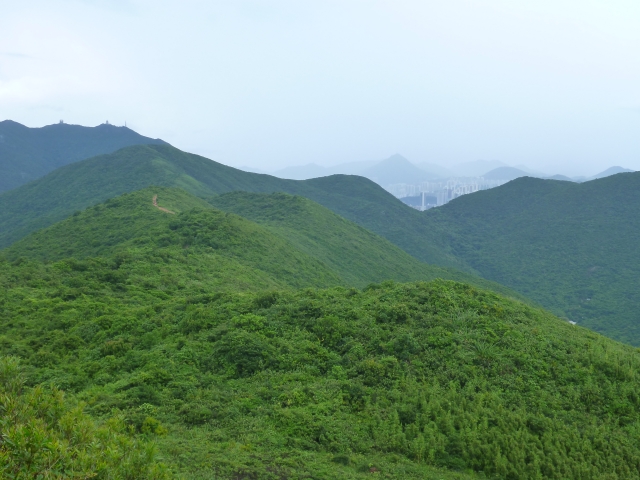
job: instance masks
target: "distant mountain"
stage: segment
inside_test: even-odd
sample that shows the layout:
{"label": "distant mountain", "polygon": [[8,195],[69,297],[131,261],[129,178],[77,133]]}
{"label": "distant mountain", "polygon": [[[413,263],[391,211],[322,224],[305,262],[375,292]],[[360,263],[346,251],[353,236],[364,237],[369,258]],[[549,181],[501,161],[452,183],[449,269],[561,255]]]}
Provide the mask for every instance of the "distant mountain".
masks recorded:
{"label": "distant mountain", "polygon": [[475,161],[466,162],[454,165],[449,168],[456,176],[463,177],[478,177],[483,176],[488,172],[499,167],[508,166],[499,160],[477,160]]}
{"label": "distant mountain", "polygon": [[636,242],[640,235],[640,171],[581,183],[545,180],[528,177],[519,178],[499,187],[460,197],[441,207],[424,212],[424,223],[432,233],[430,240],[466,262],[483,276],[514,289],[560,315],[611,337],[640,346],[640,326],[637,307],[640,303],[640,260]]}
{"label": "distant mountain", "polygon": [[419,164],[414,164],[401,155],[396,154],[382,161],[374,161],[352,162],[326,167],[312,163],[300,166],[291,166],[276,171],[272,174],[280,178],[302,180],[338,174],[357,175],[366,177],[382,186],[386,186],[396,183],[402,183],[413,184],[417,182],[446,178],[454,176],[451,171],[441,166],[424,162]]}
{"label": "distant mountain", "polygon": [[365,161],[349,162],[340,164],[333,166],[327,167],[328,171],[330,171],[332,175],[340,174],[347,175],[360,175],[363,171],[380,163],[380,160],[374,160],[372,161]]}
{"label": "distant mountain", "polygon": [[12,189],[36,179],[62,166],[101,154],[110,153],[127,146],[142,144],[166,144],[163,140],[145,137],[128,128],[105,124],[94,127],[87,127],[60,123],[38,128],[30,128],[13,121],[8,120],[0,122],[0,192]]}
{"label": "distant mountain", "polygon": [[558,174],[545,178],[548,179],[552,180],[569,181],[574,182],[575,180],[569,177],[562,175]]}
{"label": "distant mountain", "polygon": [[279,178],[297,180],[303,180],[331,175],[332,174],[329,168],[312,163],[299,166],[290,166],[274,172],[273,175]]}
{"label": "distant mountain", "polygon": [[415,165],[429,174],[433,178],[441,178],[443,179],[456,176],[451,170],[446,168],[439,165],[434,164],[426,162],[422,162]]}
{"label": "distant mountain", "polygon": [[618,166],[613,166],[598,174],[594,175],[591,179],[598,179],[603,178],[620,173],[629,173],[634,171],[629,169],[628,169]]}
{"label": "distant mountain", "polygon": [[498,167],[482,175],[486,180],[501,180],[508,181],[513,180],[517,178],[527,176],[531,176],[526,172],[522,170],[513,167]]}
{"label": "distant mountain", "polygon": [[276,177],[287,179],[304,180],[326,176],[339,174],[348,175],[361,175],[366,169],[379,163],[379,161],[363,161],[359,162],[351,162],[330,166],[323,166],[312,163],[306,165],[285,167],[272,173]]}
{"label": "distant mountain", "polygon": [[438,177],[420,168],[413,164],[403,156],[396,154],[371,167],[361,172],[361,175],[366,177],[379,184],[385,186],[398,183],[416,183],[437,178]]}
{"label": "distant mountain", "polygon": [[547,178],[550,176],[549,175],[545,173],[538,170],[532,169],[525,165],[521,164],[517,165],[514,165],[514,167],[527,173],[529,176],[541,178]]}

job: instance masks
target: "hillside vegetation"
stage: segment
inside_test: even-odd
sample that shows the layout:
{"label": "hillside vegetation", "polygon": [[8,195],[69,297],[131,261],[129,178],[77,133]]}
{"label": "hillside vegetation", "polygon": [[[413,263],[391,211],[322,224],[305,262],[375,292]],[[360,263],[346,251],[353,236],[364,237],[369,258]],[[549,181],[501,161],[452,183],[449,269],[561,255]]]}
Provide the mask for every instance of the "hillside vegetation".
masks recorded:
{"label": "hillside vegetation", "polygon": [[420,220],[420,212],[408,207],[374,183],[362,177],[339,175],[303,181],[285,180],[265,175],[245,172],[220,164],[199,156],[185,153],[168,145],[130,146],[112,154],[95,157],[60,168],[46,176],[17,189],[0,195],[0,248],[7,246],[28,234],[65,218],[74,212],[105,201],[123,193],[134,191],[153,185],[177,187],[202,197],[234,191],[260,192],[265,193],[284,192],[309,198],[342,216],[385,238],[424,262],[466,270],[471,270],[430,241],[425,240],[429,232]]}
{"label": "hillside vegetation", "polygon": [[[124,283],[140,289],[153,288],[165,293],[187,289],[196,289],[202,292],[277,288],[346,285],[339,275],[313,257],[301,251],[288,241],[245,219],[213,208],[203,201],[179,189],[153,187],[112,199],[29,236],[4,252],[9,259],[27,258],[51,261],[69,258],[94,265],[89,271],[102,264],[115,284]],[[154,206],[152,200],[155,196],[159,206],[174,213],[165,212]]]}
{"label": "hillside vegetation", "polygon": [[[5,247],[33,232],[65,218],[77,211],[124,193],[155,185],[178,187],[262,224],[288,241],[334,270],[346,281],[359,286],[354,277],[375,281],[391,278],[402,280],[423,279],[413,275],[417,269],[397,260],[365,266],[360,261],[370,255],[380,260],[392,251],[386,247],[361,250],[354,244],[344,241],[339,248],[346,248],[350,254],[333,258],[321,235],[298,235],[306,228],[302,214],[285,224],[273,217],[263,198],[253,211],[252,204],[258,197],[235,198],[233,206],[217,195],[238,191],[261,193],[286,192],[313,200],[337,214],[386,239],[417,259],[450,270],[436,275],[470,282],[474,277],[461,277],[457,272],[462,271],[503,284],[534,300],[559,315],[617,339],[640,346],[640,328],[635,320],[635,306],[638,302],[639,261],[634,254],[633,240],[640,235],[638,185],[638,174],[626,173],[580,184],[528,178],[520,178],[501,187],[459,198],[444,207],[421,213],[404,205],[372,182],[361,177],[338,175],[303,181],[294,181],[240,171],[166,145],[130,146],[112,154],[92,158],[63,167],[36,181],[0,195],[0,247]],[[308,210],[309,218],[321,219]],[[350,273],[355,268],[367,274]]]}
{"label": "hillside vegetation", "polygon": [[134,430],[131,435],[153,437],[169,469],[187,478],[363,478],[376,472],[381,478],[461,478],[481,473],[500,478],[632,478],[640,475],[639,352],[523,304],[455,282],[373,285],[362,291],[345,288],[258,293],[201,293],[187,289],[166,295],[112,281],[96,264],[62,261],[47,265],[24,261],[19,264],[1,264],[0,341],[4,353],[22,357],[30,384],[55,384],[86,404],[85,410],[100,422],[117,410]]}
{"label": "hillside vegetation", "polygon": [[[294,287],[362,286],[385,280],[410,281],[440,278],[459,280],[517,297],[516,293],[500,285],[463,272],[431,266],[420,262],[389,242],[307,199],[286,194],[266,194],[232,193],[209,200],[229,214],[180,189],[161,187],[150,187],[139,191],[117,197],[32,234],[2,252],[9,259],[30,258],[49,262],[70,258],[100,262],[115,258],[118,275],[140,285],[153,285],[164,290],[170,285],[199,284],[203,292],[212,289],[228,291]],[[170,212],[163,211],[152,204],[155,197],[158,206]]]}
{"label": "hillside vegetation", "polygon": [[[14,244],[0,261],[0,349],[5,357],[0,363],[2,391],[2,434],[14,443],[0,445],[0,468],[12,472],[28,455],[35,471],[55,457],[78,473],[94,467],[88,461],[97,447],[114,453],[101,460],[102,477],[137,478],[237,479],[358,478],[418,479],[515,478],[632,478],[640,476],[640,352],[574,325],[535,307],[462,283],[440,279],[429,282],[370,284],[361,289],[351,287],[339,265],[341,257],[354,281],[395,268],[374,263],[406,258],[380,239],[308,200],[284,194],[229,194],[209,199],[218,209],[178,188],[150,187],[94,206]],[[26,383],[16,389],[14,356],[20,358]],[[218,208],[257,217],[259,223]],[[108,467],[119,454],[123,460],[118,466]]]}
{"label": "hillside vegetation", "polygon": [[640,173],[623,173],[581,184],[530,178],[522,178],[497,188],[461,197],[440,208],[425,213],[424,221],[432,233],[431,239],[470,265],[484,277],[512,288],[558,314],[611,337],[640,346],[640,325],[637,320],[637,306],[640,302],[640,258],[637,252],[637,240],[640,236]]}
{"label": "hillside vegetation", "polygon": [[7,120],[0,122],[0,192],[13,189],[41,177],[59,167],[101,154],[110,153],[127,146],[142,144],[165,144],[162,140],[145,137],[127,128],[105,124],[95,127],[85,127],[77,125],[59,124],[50,125],[40,128],[30,128],[15,122]]}
{"label": "hillside vegetation", "polygon": [[285,238],[301,250],[318,259],[335,271],[351,286],[363,287],[372,282],[380,282],[386,280],[411,281],[441,278],[462,281],[524,300],[525,298],[501,285],[455,269],[428,265],[419,261],[385,239],[336,214],[316,203],[303,197],[280,193],[272,194],[262,194],[243,192],[233,192],[206,199],[209,203],[222,210],[240,215],[268,228],[272,232]]}
{"label": "hillside vegetation", "polygon": [[60,390],[54,387],[48,388],[41,385],[31,388],[25,387],[25,379],[18,359],[14,357],[0,357],[0,430],[2,437],[0,444],[0,476],[7,479],[60,478],[96,478],[108,480],[139,479],[159,480],[172,478],[169,472],[157,460],[155,445],[142,435],[137,438],[132,437],[122,414],[98,423],[83,412],[83,405],[70,402]]}

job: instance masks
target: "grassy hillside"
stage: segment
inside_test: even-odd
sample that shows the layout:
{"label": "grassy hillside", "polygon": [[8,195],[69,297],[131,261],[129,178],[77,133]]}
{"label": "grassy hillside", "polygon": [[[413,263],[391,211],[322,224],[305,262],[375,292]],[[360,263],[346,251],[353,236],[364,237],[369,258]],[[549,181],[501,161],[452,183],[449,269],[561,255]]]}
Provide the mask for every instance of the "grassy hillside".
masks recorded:
{"label": "grassy hillside", "polygon": [[640,236],[640,173],[624,173],[580,184],[558,181],[522,178],[497,188],[461,197],[441,208],[426,212],[424,221],[434,233],[432,240],[451,247],[450,253],[460,257],[485,277],[508,286],[571,320],[622,341],[640,345],[640,325],[637,321],[637,306],[640,302],[640,259],[637,248],[637,240]]}
{"label": "grassy hillside", "polygon": [[225,294],[184,290],[162,296],[109,280],[89,261],[82,267],[68,261],[46,265],[30,262],[0,264],[0,344],[4,353],[21,356],[29,384],[55,384],[86,404],[85,410],[100,422],[117,409],[135,434],[156,440],[161,457],[173,473],[192,479],[280,478],[354,479],[375,476],[392,479],[425,478],[634,478],[640,475],[640,397],[640,354],[635,350],[558,319],[545,312],[463,284],[443,281],[409,284],[386,283],[368,288]]}
{"label": "grassy hillside", "polygon": [[207,199],[209,203],[222,210],[240,215],[268,228],[272,232],[285,238],[301,250],[319,260],[339,274],[350,285],[364,288],[368,283],[388,280],[405,281],[428,280],[440,278],[461,280],[510,295],[516,294],[502,286],[460,271],[428,265],[419,261],[385,239],[336,214],[316,203],[303,197],[280,193],[272,194],[262,194],[243,192],[233,192]]}
{"label": "grassy hillside", "polygon": [[[126,281],[166,289],[168,284],[198,283],[202,289],[245,290],[292,287],[349,285],[359,287],[384,280],[411,281],[441,278],[463,281],[514,297],[520,297],[517,293],[500,285],[466,273],[422,263],[389,242],[305,198],[282,194],[229,193],[210,200],[215,206],[180,189],[161,187],[150,187],[133,193],[117,197],[25,237],[2,252],[9,259],[29,258],[51,262],[73,257],[76,261],[100,256],[108,263],[116,257],[118,274],[126,276]],[[152,205],[155,197],[158,207]]]}
{"label": "grassy hillside", "polygon": [[465,269],[465,265],[424,239],[429,231],[421,224],[419,212],[403,204],[374,183],[362,177],[340,175],[303,181],[285,180],[265,175],[244,172],[195,155],[188,154],[169,146],[130,146],[113,154],[101,156],[65,166],[36,181],[0,195],[0,247],[4,247],[32,232],[61,220],[72,213],[121,194],[154,185],[179,187],[200,197],[240,190],[252,192],[284,192],[304,196],[317,202],[338,214],[386,238],[415,257],[429,263]]}
{"label": "grassy hillside", "polygon": [[[149,187],[99,204],[15,243],[0,259],[0,349],[6,358],[0,360],[0,389],[18,414],[0,424],[3,435],[14,443],[0,443],[0,471],[12,472],[28,455],[35,470],[54,457],[82,472],[96,447],[113,452],[100,463],[105,478],[162,478],[359,479],[373,476],[390,479],[551,478],[634,478],[640,476],[640,352],[526,304],[465,284],[444,280],[402,284],[386,282],[359,289],[341,286],[364,276],[419,274],[418,262],[381,239],[306,199],[283,194],[230,193],[210,199],[218,208],[177,188]],[[17,381],[15,357],[20,357],[26,384]],[[117,455],[125,455],[119,465],[108,466]],[[402,272],[392,260],[415,270]],[[69,456],[66,441],[78,454]]]}
{"label": "grassy hillside", "polygon": [[[312,199],[336,213],[385,238],[415,257],[429,263],[474,273],[512,288],[563,316],[619,339],[640,345],[640,329],[635,321],[634,305],[638,302],[638,265],[633,242],[640,232],[638,222],[638,174],[628,173],[580,184],[523,178],[501,187],[459,198],[445,207],[422,213],[405,206],[372,182],[360,177],[339,175],[304,181],[294,181],[240,171],[167,146],[133,146],[114,153],[65,166],[36,181],[0,195],[0,246],[6,246],[32,232],[67,217],[74,212],[121,194],[151,185],[177,186],[204,198],[237,190],[263,193],[286,192]],[[312,240],[304,245],[298,240],[298,248],[316,248],[324,262],[332,262],[319,242]],[[286,229],[289,241],[295,241],[295,225],[264,225],[270,228]],[[250,216],[250,208],[243,207],[244,215]]]}
{"label": "grassy hillside", "polygon": [[[116,198],[88,209],[50,227],[34,233],[3,252],[11,260],[23,257],[48,261],[56,261],[71,257],[82,260],[92,257],[103,257],[90,262],[111,265],[113,280],[117,283],[131,283],[139,288],[153,288],[165,292],[183,289],[216,290],[232,291],[250,289],[346,285],[341,277],[321,262],[298,249],[288,241],[243,218],[216,210],[201,200],[181,190],[161,187],[152,187]],[[163,211],[152,204],[155,197],[157,205],[169,211]]]}
{"label": "grassy hillside", "polygon": [[96,127],[85,127],[77,125],[59,124],[51,125],[40,128],[30,128],[9,120],[0,122],[0,192],[12,189],[41,177],[59,167],[101,154],[110,153],[127,146],[141,144],[165,144],[163,141],[142,136],[127,128],[104,124]]}

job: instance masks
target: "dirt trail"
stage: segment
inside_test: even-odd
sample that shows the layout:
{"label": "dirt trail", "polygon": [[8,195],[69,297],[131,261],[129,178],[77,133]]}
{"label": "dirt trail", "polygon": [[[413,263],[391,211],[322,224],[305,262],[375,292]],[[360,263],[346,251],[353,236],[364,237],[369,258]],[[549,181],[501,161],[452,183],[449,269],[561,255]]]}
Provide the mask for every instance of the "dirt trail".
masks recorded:
{"label": "dirt trail", "polygon": [[157,202],[157,195],[154,195],[152,200],[153,206],[164,212],[171,214],[175,214],[176,213],[165,208],[159,206]]}

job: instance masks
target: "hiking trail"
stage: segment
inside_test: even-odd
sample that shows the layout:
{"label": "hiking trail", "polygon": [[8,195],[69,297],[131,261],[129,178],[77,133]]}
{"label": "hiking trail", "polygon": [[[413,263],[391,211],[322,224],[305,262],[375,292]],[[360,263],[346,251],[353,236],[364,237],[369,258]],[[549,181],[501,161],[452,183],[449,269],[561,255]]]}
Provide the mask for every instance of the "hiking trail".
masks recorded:
{"label": "hiking trail", "polygon": [[158,195],[157,194],[153,196],[152,200],[153,206],[164,212],[171,214],[175,214],[175,212],[169,210],[158,205],[157,200]]}

